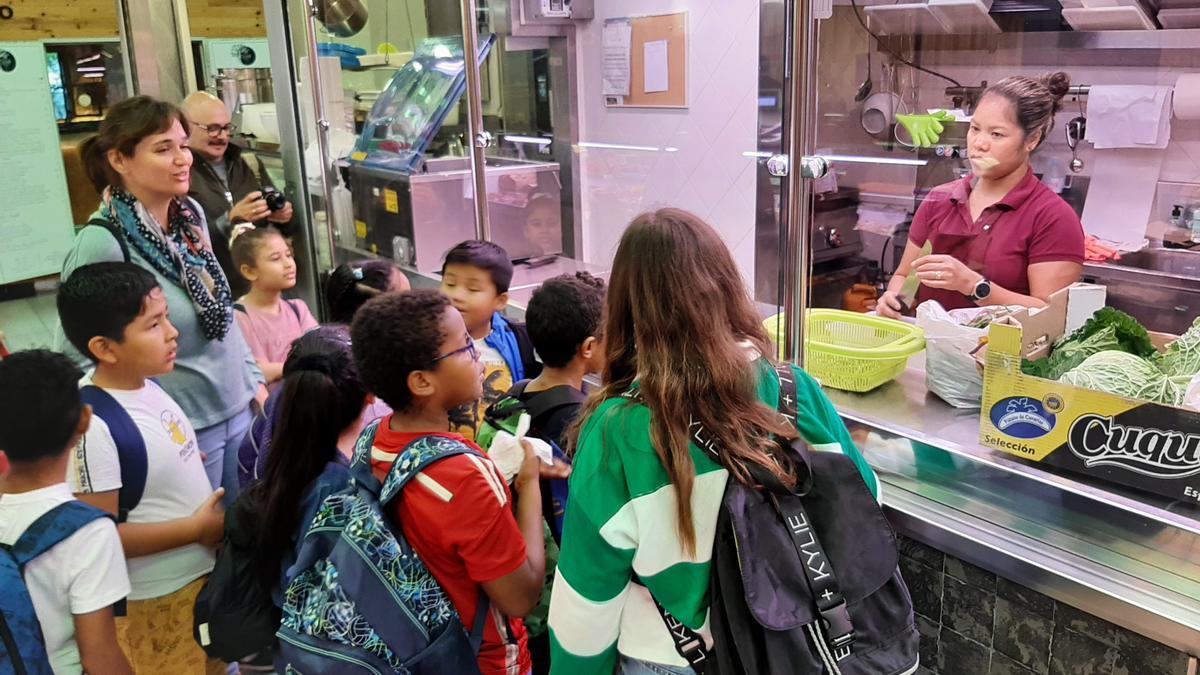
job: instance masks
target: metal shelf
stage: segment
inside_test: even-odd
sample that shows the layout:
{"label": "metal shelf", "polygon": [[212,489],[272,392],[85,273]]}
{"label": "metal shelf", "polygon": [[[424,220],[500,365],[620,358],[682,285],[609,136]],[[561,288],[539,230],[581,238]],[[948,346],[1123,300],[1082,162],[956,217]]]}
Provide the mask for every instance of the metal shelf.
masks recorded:
{"label": "metal shelf", "polygon": [[[1200,29],[1171,29],[1165,30],[1022,32],[969,35],[930,35],[916,36],[916,63],[926,67],[952,67],[975,61],[993,66],[1007,67],[1040,66],[1062,68],[1108,66],[1190,70],[1200,68]],[[901,53],[912,46],[912,37],[889,36],[883,38],[882,48]]]}
{"label": "metal shelf", "polygon": [[[997,34],[949,35],[922,35],[920,44],[922,50],[947,51],[991,51],[999,49],[1112,50],[1200,50],[1200,29],[1165,29],[1161,30],[1080,31],[1038,32],[1008,32]],[[894,49],[900,48],[900,39],[911,39],[911,36],[893,36],[883,36],[883,41]]]}

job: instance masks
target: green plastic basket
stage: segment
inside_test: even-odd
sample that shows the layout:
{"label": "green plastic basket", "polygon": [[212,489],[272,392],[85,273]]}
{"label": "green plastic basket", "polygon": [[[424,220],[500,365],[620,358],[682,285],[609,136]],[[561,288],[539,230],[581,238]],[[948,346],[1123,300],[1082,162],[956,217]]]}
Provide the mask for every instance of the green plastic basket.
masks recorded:
{"label": "green plastic basket", "polygon": [[[925,345],[923,330],[915,325],[882,317],[835,309],[811,309],[808,314],[806,326],[806,355],[805,370],[823,385],[852,392],[866,392],[894,379],[905,370],[909,357],[923,350]],[[784,316],[780,314],[766,319],[764,325],[777,344],[781,344]]]}

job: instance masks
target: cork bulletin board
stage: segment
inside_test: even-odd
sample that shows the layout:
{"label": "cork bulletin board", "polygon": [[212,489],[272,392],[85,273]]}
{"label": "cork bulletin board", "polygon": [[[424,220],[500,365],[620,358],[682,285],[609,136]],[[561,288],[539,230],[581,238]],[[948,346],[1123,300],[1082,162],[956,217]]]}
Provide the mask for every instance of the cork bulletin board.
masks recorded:
{"label": "cork bulletin board", "polygon": [[[625,96],[604,95],[606,107],[617,107],[686,108],[688,104],[687,93],[687,12],[663,15],[629,17],[632,26],[630,48],[629,94]],[[667,81],[665,91],[646,91],[646,64],[647,44],[666,43],[666,69]]]}

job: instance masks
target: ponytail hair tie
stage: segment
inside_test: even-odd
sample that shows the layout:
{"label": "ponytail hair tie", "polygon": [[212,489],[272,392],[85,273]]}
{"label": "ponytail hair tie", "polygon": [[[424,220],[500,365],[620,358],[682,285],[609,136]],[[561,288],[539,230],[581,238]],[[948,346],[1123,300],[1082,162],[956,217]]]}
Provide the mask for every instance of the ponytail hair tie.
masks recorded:
{"label": "ponytail hair tie", "polygon": [[229,240],[230,246],[240,236],[250,231],[253,231],[257,227],[252,223],[239,223],[233,227]]}
{"label": "ponytail hair tie", "polygon": [[333,366],[325,355],[319,354],[309,354],[296,359],[289,370],[292,372],[300,372],[305,371],[321,373],[329,377],[333,377]]}

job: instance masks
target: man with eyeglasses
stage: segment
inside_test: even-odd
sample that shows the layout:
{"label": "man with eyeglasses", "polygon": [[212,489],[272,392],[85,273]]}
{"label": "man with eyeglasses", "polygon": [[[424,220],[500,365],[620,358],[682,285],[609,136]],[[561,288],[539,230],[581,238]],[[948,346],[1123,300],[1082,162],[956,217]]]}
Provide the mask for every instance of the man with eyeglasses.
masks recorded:
{"label": "man with eyeglasses", "polygon": [[256,157],[245,155],[240,147],[230,142],[235,129],[228,109],[220,99],[200,90],[187,97],[181,107],[190,124],[189,146],[193,152],[190,195],[202,206],[207,220],[215,254],[230,283],[235,298],[245,293],[249,287],[232,262],[229,247],[234,229],[240,224],[259,225],[271,223],[289,237],[293,208],[290,202],[277,211],[270,211],[262,192],[275,189],[260,160]]}

